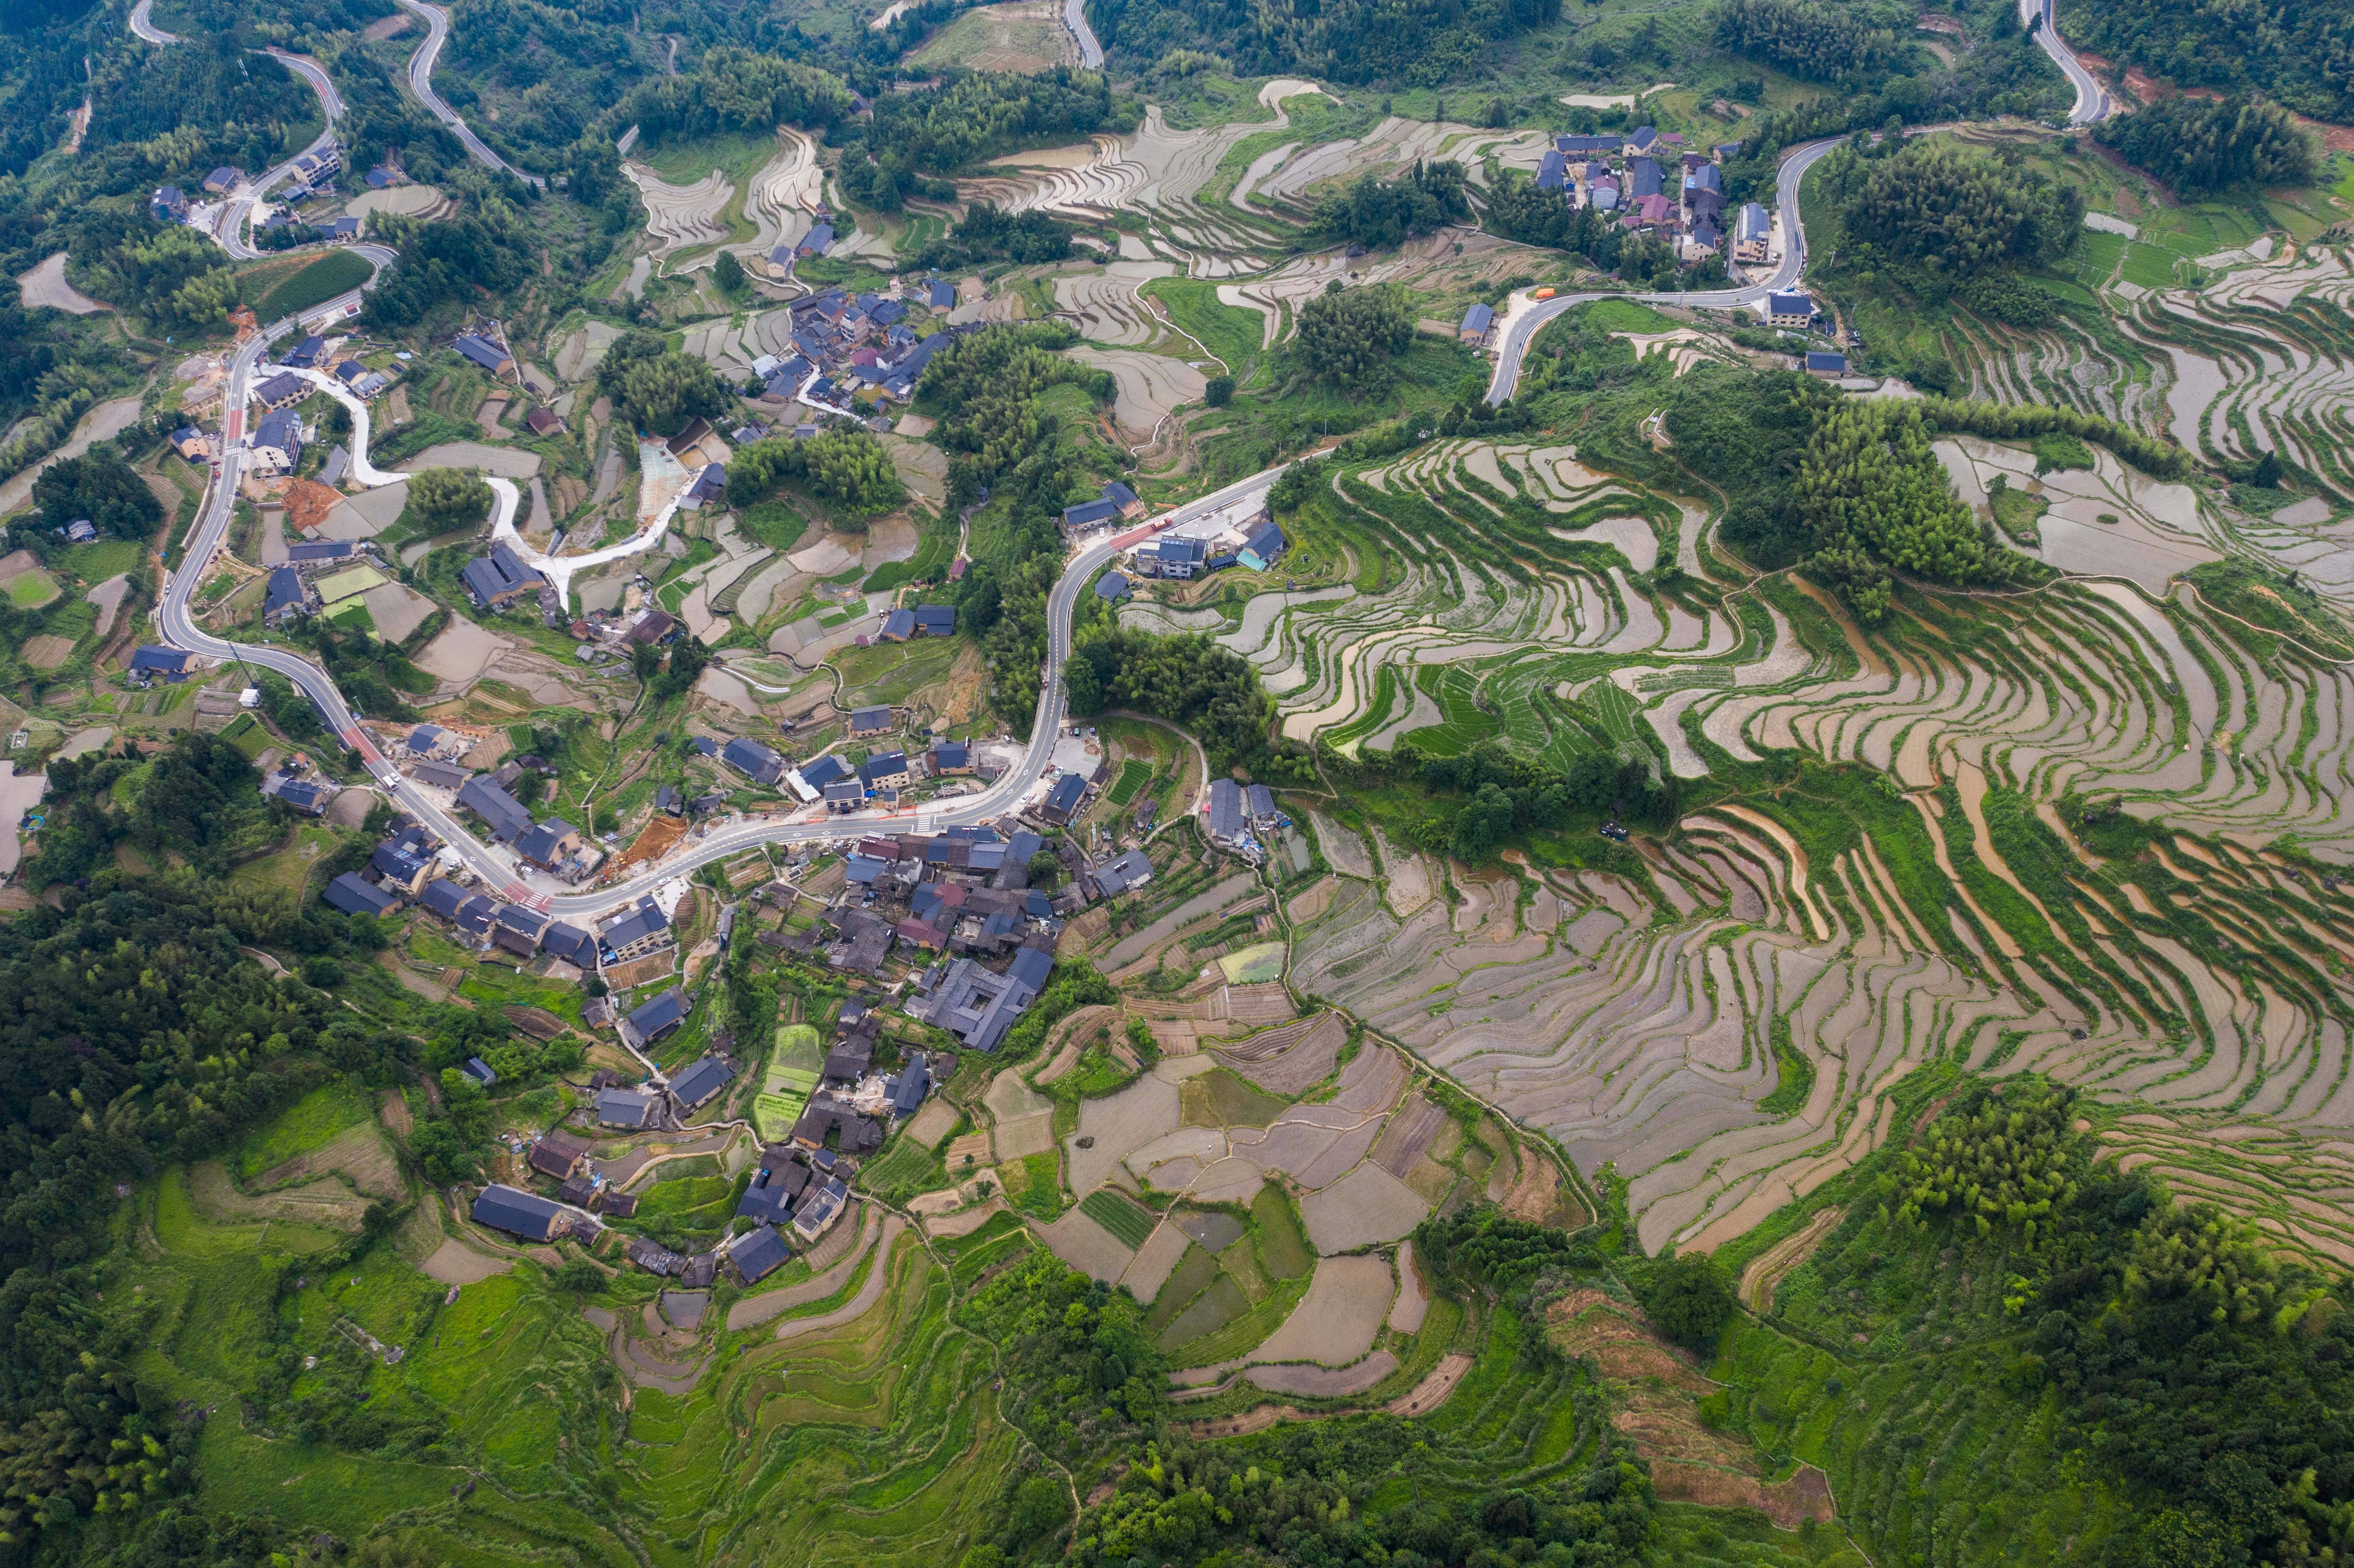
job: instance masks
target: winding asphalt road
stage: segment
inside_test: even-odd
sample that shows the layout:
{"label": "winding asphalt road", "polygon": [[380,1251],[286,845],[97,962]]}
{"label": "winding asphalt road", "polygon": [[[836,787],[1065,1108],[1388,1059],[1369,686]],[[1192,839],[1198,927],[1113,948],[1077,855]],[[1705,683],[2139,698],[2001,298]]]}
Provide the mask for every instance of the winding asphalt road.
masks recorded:
{"label": "winding asphalt road", "polygon": [[2041,25],[2036,28],[2036,37],[2042,48],[2069,79],[2077,95],[2069,118],[2072,124],[2082,125],[2098,122],[2116,113],[2118,107],[2109,93],[2091,76],[2056,30],[2054,13],[2056,0],[2020,0],[2022,24],[2031,25],[2040,17]]}
{"label": "winding asphalt road", "polygon": [[336,143],[335,125],[344,113],[344,105],[325,69],[315,59],[273,48],[265,51],[312,86],[322,105],[323,124],[322,132],[304,150],[231,193],[217,217],[214,234],[233,260],[254,260],[262,253],[249,244],[245,236],[256,207],[263,203],[269,191],[292,175],[300,155],[319,155]]}
{"label": "winding asphalt road", "polygon": [[152,24],[151,16],[154,0],[138,0],[132,12],[129,20],[130,28],[135,36],[151,44],[166,45],[178,42],[177,36],[156,27]]}
{"label": "winding asphalt road", "polygon": [[1084,0],[1066,0],[1065,19],[1078,45],[1083,69],[1101,69],[1105,58],[1099,43],[1084,14]]}
{"label": "winding asphalt road", "polygon": [[410,58],[408,76],[412,92],[431,113],[451,130],[476,160],[494,169],[507,172],[536,187],[546,188],[543,178],[517,170],[487,146],[462,119],[436,94],[431,84],[431,75],[449,29],[447,10],[426,0],[398,0],[402,6],[425,21],[429,35]]}
{"label": "winding asphalt road", "polygon": [[1486,398],[1490,405],[1500,406],[1513,395],[1528,345],[1544,324],[1579,304],[1610,297],[1699,308],[1732,308],[1755,304],[1773,292],[1787,290],[1797,285],[1807,260],[1806,238],[1799,217],[1798,190],[1804,176],[1812,164],[1840,143],[1840,138],[1827,138],[1787,149],[1778,168],[1776,201],[1784,221],[1785,250],[1780,265],[1768,281],[1735,289],[1699,291],[1640,293],[1597,291],[1559,294],[1508,317],[1498,350],[1498,360]]}

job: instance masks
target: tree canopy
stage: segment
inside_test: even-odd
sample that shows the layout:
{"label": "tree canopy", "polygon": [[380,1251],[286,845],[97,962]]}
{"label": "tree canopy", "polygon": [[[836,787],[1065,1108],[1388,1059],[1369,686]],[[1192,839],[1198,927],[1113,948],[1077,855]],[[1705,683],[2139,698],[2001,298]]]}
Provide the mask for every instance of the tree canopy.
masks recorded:
{"label": "tree canopy", "polygon": [[2354,37],[2345,0],[2254,0],[2240,5],[2180,5],[2178,0],[2106,0],[2072,14],[2067,26],[2071,39],[2115,61],[2118,67],[2136,66],[2178,87],[2211,89],[2228,94],[2259,91],[2306,115],[2340,123],[2354,120]]}
{"label": "tree canopy", "polygon": [[1817,545],[1816,570],[1833,578],[1862,620],[1875,621],[1885,612],[1888,590],[1884,569],[1888,565],[1946,584],[1968,584],[1987,575],[1990,567],[1987,530],[1954,495],[1948,476],[1933,451],[1921,411],[1909,403],[1842,399],[1825,409],[1810,437],[1797,482],[1798,505]]}
{"label": "tree canopy", "polygon": [[616,414],[637,429],[655,436],[673,436],[695,418],[717,417],[733,407],[732,396],[705,361],[668,347],[667,341],[659,332],[633,331],[612,343],[598,371],[597,389],[612,399]]}
{"label": "tree canopy", "polygon": [[1910,27],[1912,14],[1884,4],[1828,4],[1821,0],[1723,0],[1714,14],[1714,36],[1720,48],[1812,80],[1831,80],[1887,66],[1898,54],[1899,27]]}
{"label": "tree canopy", "polygon": [[906,493],[887,452],[875,435],[864,429],[833,429],[807,439],[771,438],[738,447],[729,465],[726,494],[729,504],[741,507],[757,503],[788,478],[804,485],[810,493],[856,518],[886,512],[906,503]]}
{"label": "tree canopy", "polygon": [[1379,284],[1312,298],[1300,311],[1295,353],[1301,366],[1316,379],[1348,391],[1366,387],[1384,373],[1388,362],[1409,346],[1415,331],[1413,313],[1403,290],[1393,284]]}
{"label": "tree canopy", "polygon": [[152,491],[111,442],[97,444],[80,456],[62,459],[42,471],[33,484],[33,501],[45,526],[60,529],[74,520],[88,520],[104,535],[143,542],[153,537],[164,518],[163,509]]}
{"label": "tree canopy", "polygon": [[1368,174],[1325,196],[1316,207],[1310,227],[1321,238],[1339,242],[1353,242],[1378,249],[1393,248],[1411,235],[1429,232],[1442,224],[1469,217],[1463,165],[1452,161],[1426,164],[1418,160],[1405,177],[1383,181]]}
{"label": "tree canopy", "polygon": [[1097,0],[1089,12],[1107,46],[1137,61],[1164,58],[1173,48],[1212,53],[1232,62],[1234,73],[1248,78],[1297,70],[1351,84],[1388,79],[1414,86],[1437,86],[1481,71],[1497,44],[1558,20],[1559,9],[1543,0]]}
{"label": "tree canopy", "polygon": [[2320,148],[2317,138],[2279,105],[2250,95],[2222,100],[2178,96],[2103,122],[2094,128],[2094,137],[2132,163],[2149,171],[2179,195],[2191,196],[2237,188],[2310,184],[2318,172]]}
{"label": "tree canopy", "polygon": [[1115,98],[1103,73],[1061,67],[1035,75],[983,72],[956,73],[938,90],[884,94],[875,99],[871,121],[846,127],[842,133],[843,155],[836,174],[845,196],[862,204],[896,211],[906,195],[925,194],[948,201],[956,194],[944,179],[1011,147],[1044,141],[1079,141],[1097,132],[1133,130],[1141,112],[1134,101]]}
{"label": "tree canopy", "polygon": [[488,514],[494,496],[485,480],[470,471],[443,468],[419,471],[408,482],[408,503],[434,533],[446,532],[481,523]]}
{"label": "tree canopy", "polygon": [[705,51],[691,71],[642,83],[627,97],[618,123],[637,123],[648,142],[694,139],[737,132],[767,132],[782,124],[813,127],[834,125],[850,112],[850,92],[838,76],[801,61],[723,45]]}
{"label": "tree canopy", "polygon": [[1839,203],[1846,234],[1895,258],[1957,280],[2008,267],[2035,267],[2055,260],[2072,247],[2082,226],[2083,200],[2076,189],[2022,164],[2010,165],[1943,141],[1915,141],[1887,155],[1864,158],[1852,148],[1840,148],[1823,162],[1821,177]]}

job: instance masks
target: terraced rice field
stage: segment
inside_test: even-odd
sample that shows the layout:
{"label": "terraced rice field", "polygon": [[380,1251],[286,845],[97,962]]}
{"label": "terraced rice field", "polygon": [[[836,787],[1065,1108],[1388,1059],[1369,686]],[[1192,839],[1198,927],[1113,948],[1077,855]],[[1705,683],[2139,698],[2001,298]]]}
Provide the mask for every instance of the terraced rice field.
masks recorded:
{"label": "terraced rice field", "polygon": [[681,253],[715,246],[730,233],[726,213],[737,189],[724,173],[715,169],[691,184],[677,186],[663,180],[651,167],[625,161],[622,172],[637,187],[647,211],[648,232],[655,243],[654,260],[658,270],[666,271],[671,260]]}
{"label": "terraced rice field", "polygon": [[1324,90],[1310,82],[1279,78],[1263,86],[1258,101],[1272,114],[1269,121],[1232,122],[1196,130],[1173,130],[1158,105],[1149,105],[1140,128],[1127,136],[1098,135],[1087,145],[1007,154],[991,164],[1005,171],[958,182],[960,199],[991,201],[1008,211],[1046,210],[1093,221],[1119,212],[1142,216],[1148,226],[1142,259],[1173,263],[1189,277],[1227,277],[1261,271],[1282,249],[1288,225],[1220,201],[1200,199],[1227,152],[1246,136],[1287,128],[1291,122],[1282,105],[1289,98]]}
{"label": "terraced rice field", "polygon": [[[1713,549],[1706,508],[1587,470],[1569,445],[1439,441],[1331,478],[1338,536],[1305,542],[1344,563],[1333,586],[1201,611],[1129,605],[1129,624],[1204,632],[1259,668],[1290,735],[1352,753],[1405,738],[1437,755],[1489,741],[1555,763],[1636,747],[1691,780],[1780,757],[1845,769],[1801,796],[1742,798],[1691,813],[1638,875],[1532,869],[1438,897],[1438,867],[1380,836],[1316,822],[1337,880],[1328,900],[1301,906],[1286,975],[1563,1144],[1585,1171],[1616,1165],[1643,1245],[1716,1246],[1850,1165],[1888,1134],[1893,1085],[1937,1063],[2055,1075],[2118,1112],[2104,1135],[2115,1152],[2263,1220],[2287,1247],[2335,1262],[2349,1256],[2354,1111],[2344,977],[2354,959],[2354,668],[2248,628],[2182,577],[2302,536],[2343,561],[2324,503],[2285,509],[2268,545],[2205,488],[2151,481],[2096,453],[2094,468],[2041,473],[2027,450],[1967,438],[1940,443],[1963,498],[1979,503],[1995,479],[2042,494],[2041,554],[2073,578],[2010,598],[1928,597],[1870,635],[1799,582],[1737,575]],[[1186,1128],[1121,1152],[1157,1185],[1225,1195],[1243,1139]],[[1394,1236],[1384,1196],[1323,1180],[1303,1203],[1325,1251]],[[1799,1103],[1776,1100],[1777,1050],[1812,1069]],[[1645,589],[1645,568],[1672,558],[1708,591]]]}

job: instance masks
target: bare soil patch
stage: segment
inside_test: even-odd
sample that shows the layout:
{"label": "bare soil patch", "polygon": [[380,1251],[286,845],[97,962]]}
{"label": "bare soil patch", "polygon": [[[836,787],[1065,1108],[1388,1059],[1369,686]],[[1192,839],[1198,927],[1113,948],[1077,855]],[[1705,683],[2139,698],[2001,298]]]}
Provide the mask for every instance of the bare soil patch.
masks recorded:
{"label": "bare soil patch", "polygon": [[449,626],[424,649],[416,661],[419,667],[446,683],[461,686],[473,681],[502,653],[508,651],[511,644],[475,623],[454,616]]}
{"label": "bare soil patch", "polygon": [[887,1287],[893,1245],[907,1225],[905,1220],[894,1214],[885,1221],[878,1244],[882,1253],[854,1298],[834,1311],[808,1319],[791,1320],[779,1326],[775,1338],[785,1340],[830,1329],[856,1319],[873,1307]]}
{"label": "bare soil patch", "polygon": [[65,271],[67,253],[61,249],[19,278],[24,306],[27,309],[52,308],[70,314],[84,315],[106,311],[111,307],[80,293],[67,281]]}
{"label": "bare soil patch", "polygon": [[1443,1109],[1417,1095],[1410,1097],[1385,1126],[1369,1158],[1393,1176],[1405,1180],[1447,1117]]}
{"label": "bare soil patch", "polygon": [[[1308,1292],[1283,1324],[1252,1354],[1253,1361],[1269,1363],[1312,1361],[1329,1367],[1344,1367],[1364,1356],[1372,1347],[1395,1296],[1394,1281],[1387,1259],[1378,1255],[1324,1257],[1319,1262]],[[1305,1388],[1291,1388],[1286,1392],[1318,1392]]]}
{"label": "bare soil patch", "polygon": [[1538,1224],[1562,1224],[1566,1214],[1578,1216],[1564,1228],[1585,1222],[1585,1205],[1566,1187],[1557,1167],[1543,1150],[1521,1146],[1518,1150],[1519,1175],[1500,1206],[1513,1217]]}
{"label": "bare soil patch", "polygon": [[1403,1333],[1418,1333],[1426,1315],[1430,1298],[1416,1264],[1411,1240],[1400,1243],[1396,1256],[1398,1292],[1387,1319],[1387,1327]]}
{"label": "bare soil patch", "polygon": [[657,862],[684,837],[688,825],[684,820],[658,814],[614,862],[613,874],[617,879],[630,866]]}
{"label": "bare soil patch", "polygon": [[1779,1531],[1796,1531],[1806,1520],[1828,1520],[1835,1516],[1827,1478],[1812,1467],[1805,1467],[1785,1480],[1767,1486],[1753,1476],[1702,1463],[1657,1457],[1651,1461],[1655,1488],[1661,1499],[1724,1508],[1750,1508],[1765,1513]]}
{"label": "bare soil patch", "polygon": [[925,1232],[934,1237],[954,1238],[970,1234],[996,1214],[1008,1210],[1002,1197],[992,1196],[981,1203],[954,1213],[926,1220]]}
{"label": "bare soil patch", "polygon": [[1315,1397],[1345,1397],[1365,1392],[1395,1372],[1400,1364],[1393,1351],[1378,1351],[1360,1363],[1343,1369],[1299,1364],[1256,1365],[1246,1370],[1243,1376],[1268,1392],[1300,1394]]}
{"label": "bare soil patch", "polygon": [[1117,1283],[1129,1287],[1140,1302],[1151,1305],[1191,1245],[1188,1235],[1175,1224],[1165,1223],[1157,1227],[1133,1258]]}
{"label": "bare soil patch", "polygon": [[1361,1164],[1332,1184],[1300,1200],[1301,1213],[1310,1239],[1320,1254],[1328,1255],[1404,1237],[1430,1212],[1428,1203],[1402,1182],[1375,1165]]}
{"label": "bare soil patch", "polygon": [[480,1282],[508,1271],[512,1265],[510,1260],[488,1256],[466,1245],[455,1238],[449,1238],[419,1266],[422,1272],[440,1283],[461,1286]]}
{"label": "bare soil patch", "polygon": [[1136,1255],[1075,1205],[1052,1224],[1034,1224],[1034,1230],[1059,1259],[1093,1277],[1110,1283],[1119,1279]]}
{"label": "bare soil patch", "polygon": [[52,633],[42,633],[27,640],[20,652],[27,663],[37,669],[48,670],[58,667],[70,656],[74,646],[73,640]]}

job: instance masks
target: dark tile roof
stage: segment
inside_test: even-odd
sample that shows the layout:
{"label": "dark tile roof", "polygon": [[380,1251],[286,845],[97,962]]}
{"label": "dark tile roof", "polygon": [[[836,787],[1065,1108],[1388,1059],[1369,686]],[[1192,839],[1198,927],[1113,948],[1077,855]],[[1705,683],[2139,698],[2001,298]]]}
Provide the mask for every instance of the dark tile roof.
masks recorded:
{"label": "dark tile roof", "polygon": [[490,826],[495,838],[504,842],[512,842],[533,825],[529,811],[513,796],[482,776],[472,778],[459,791],[456,803],[473,811]]}
{"label": "dark tile roof", "polygon": [[371,855],[370,869],[404,884],[410,884],[429,866],[428,860],[414,851],[388,842],[377,846]]}
{"label": "dark tile roof", "polygon": [[729,741],[721,752],[721,760],[759,783],[776,783],[783,775],[783,760],[778,753],[747,737],[739,736]]}
{"label": "dark tile roof", "polygon": [[927,1055],[923,1051],[910,1052],[894,1086],[891,1103],[896,1115],[907,1115],[920,1107],[930,1089],[932,1081]]}
{"label": "dark tile roof", "polygon": [[1051,821],[1066,823],[1077,810],[1087,789],[1087,778],[1081,774],[1070,773],[1063,776],[1055,784],[1040,810],[1040,814]]}
{"label": "dark tile roof", "polygon": [[178,673],[186,671],[194,656],[191,652],[153,645],[143,645],[134,651],[130,666],[134,671],[166,673]]}
{"label": "dark tile roof", "polygon": [[544,1197],[504,1184],[494,1184],[484,1189],[472,1206],[472,1216],[475,1223],[535,1241],[546,1241],[568,1227],[568,1216],[563,1206]]}
{"label": "dark tile roof", "polygon": [[1248,832],[1242,787],[1232,779],[1216,779],[1212,781],[1208,807],[1208,826],[1213,841],[1233,841],[1244,836]]}
{"label": "dark tile roof", "polygon": [[557,922],[551,925],[542,936],[542,949],[583,969],[593,969],[597,964],[597,945],[590,934],[567,923]]}
{"label": "dark tile roof", "polygon": [[506,352],[496,344],[478,335],[470,334],[460,336],[451,345],[458,354],[482,368],[494,372],[511,358]]}
{"label": "dark tile roof", "polygon": [[328,884],[323,895],[324,901],[336,909],[351,915],[374,916],[382,916],[398,906],[398,899],[365,881],[355,874],[345,873]]}
{"label": "dark tile roof", "polygon": [[521,856],[538,863],[546,863],[565,837],[578,832],[578,828],[560,818],[535,824],[516,841],[516,851]]}
{"label": "dark tile roof", "polygon": [[432,759],[424,759],[415,764],[411,769],[412,777],[419,782],[443,788],[461,789],[472,775],[468,770],[457,765]]}
{"label": "dark tile roof", "polygon": [[[671,1079],[671,1091],[683,1106],[692,1108],[704,1103],[725,1088],[736,1076],[735,1068],[725,1058],[707,1054],[683,1069]],[[684,1015],[684,1000],[681,996],[680,1017]],[[674,990],[664,993],[664,997],[679,995]]]}
{"label": "dark tile roof", "polygon": [[643,1128],[648,1124],[654,1101],[650,1097],[637,1090],[615,1088],[600,1092],[596,1096],[595,1107],[598,1119],[606,1124],[631,1128]]}
{"label": "dark tile roof", "polygon": [[682,1024],[691,1012],[691,1004],[683,991],[674,985],[636,1008],[628,1016],[628,1022],[642,1039],[650,1040]]}
{"label": "dark tile roof", "polygon": [[1131,849],[1111,861],[1096,868],[1092,874],[1102,895],[1108,897],[1123,893],[1145,880],[1152,874],[1151,863],[1141,849]]}
{"label": "dark tile roof", "polygon": [[551,1132],[541,1138],[533,1147],[529,1161],[533,1168],[546,1174],[560,1178],[569,1175],[588,1151],[588,1146],[586,1142],[561,1132]]}
{"label": "dark tile roof", "polygon": [[264,620],[269,620],[288,609],[300,607],[306,602],[307,591],[301,576],[290,566],[272,568],[269,577],[263,611]]}
{"label": "dark tile roof", "polygon": [[669,923],[658,906],[650,895],[645,895],[630,909],[608,921],[598,934],[605,945],[617,950],[668,928]]}
{"label": "dark tile roof", "polygon": [[790,1258],[790,1251],[775,1229],[765,1224],[735,1240],[729,1249],[729,1260],[747,1285],[754,1283],[773,1272]]}
{"label": "dark tile roof", "polygon": [[480,608],[489,609],[494,599],[535,591],[547,580],[522,559],[506,543],[496,543],[490,554],[467,564],[461,574],[462,582]]}

